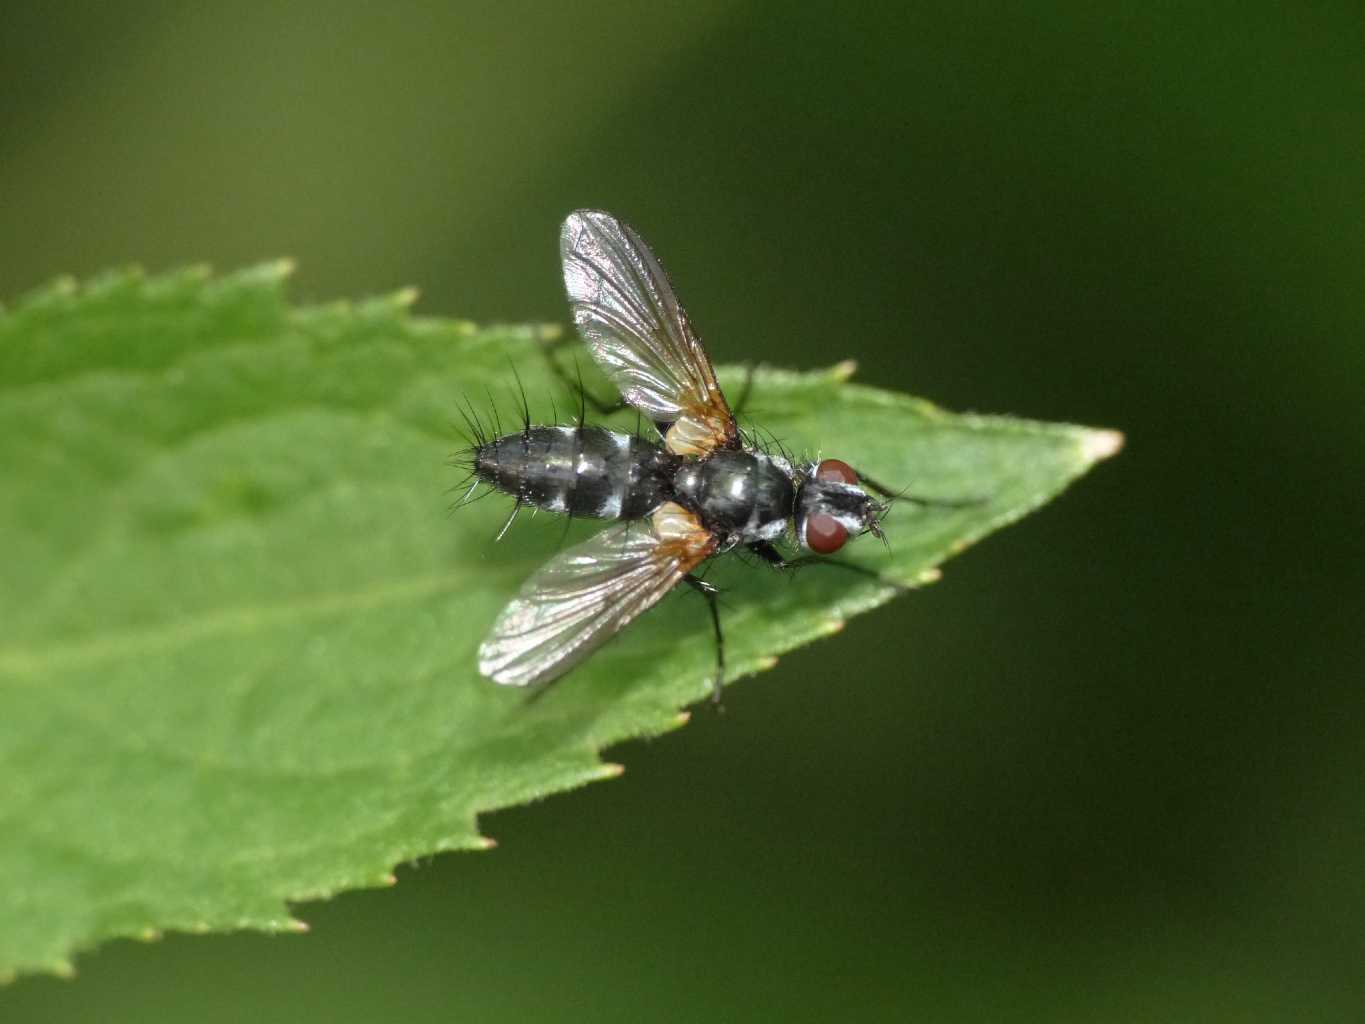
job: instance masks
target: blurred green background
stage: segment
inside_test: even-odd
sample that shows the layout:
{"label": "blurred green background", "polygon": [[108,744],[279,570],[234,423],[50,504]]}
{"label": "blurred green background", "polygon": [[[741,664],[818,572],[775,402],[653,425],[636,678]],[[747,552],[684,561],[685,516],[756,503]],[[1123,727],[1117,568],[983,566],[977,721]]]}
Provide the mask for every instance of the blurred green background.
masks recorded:
{"label": "blurred green background", "polygon": [[0,37],[0,294],[9,299],[53,276],[135,261],[156,269],[200,260],[225,269],[280,254],[297,258],[300,302],[420,286],[419,311],[487,320],[564,320],[555,231],[568,209],[601,205],[633,221],[663,256],[716,359],[814,366],[856,356],[861,379],[966,408],[1121,427],[1129,448],[1056,504],[948,566],[943,582],[852,623],[842,636],[794,655],[667,739],[615,749],[624,779],[484,819],[496,853],[444,856],[400,869],[397,889],[300,907],[309,937],[232,936],[114,944],[80,959],[75,982],[30,977],[0,992],[3,1021],[702,1020],[1358,1021],[1365,1018],[1365,705],[1360,695],[1362,393],[1365,247],[1365,17],[1358,3],[798,5],[789,2],[619,3],[172,5],[127,1],[10,5]]}

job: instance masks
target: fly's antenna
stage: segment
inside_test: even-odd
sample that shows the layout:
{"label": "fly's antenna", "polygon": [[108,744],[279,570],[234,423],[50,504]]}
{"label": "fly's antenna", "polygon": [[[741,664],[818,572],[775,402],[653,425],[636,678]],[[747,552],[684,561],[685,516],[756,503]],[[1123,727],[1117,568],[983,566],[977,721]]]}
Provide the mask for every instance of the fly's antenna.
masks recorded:
{"label": "fly's antenna", "polygon": [[881,521],[890,510],[892,500],[882,504],[874,504],[872,508],[873,516],[868,522],[868,531],[880,540],[889,555],[891,551],[889,540],[881,526]]}

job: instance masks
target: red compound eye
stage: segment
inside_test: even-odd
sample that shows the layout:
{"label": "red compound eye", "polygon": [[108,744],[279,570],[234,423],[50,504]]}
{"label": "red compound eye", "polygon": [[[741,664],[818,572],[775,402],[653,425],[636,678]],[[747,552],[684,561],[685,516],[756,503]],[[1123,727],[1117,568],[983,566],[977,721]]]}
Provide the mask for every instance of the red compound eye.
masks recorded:
{"label": "red compound eye", "polygon": [[[848,531],[836,518],[826,515],[813,515],[806,520],[805,529],[805,544],[813,551],[819,554],[826,555],[836,552],[843,546],[848,538]],[[836,464],[842,466],[842,462]]]}
{"label": "red compound eye", "polygon": [[825,459],[818,464],[814,474],[817,479],[825,481],[840,482],[852,485],[858,482],[857,474],[847,463],[836,459]]}

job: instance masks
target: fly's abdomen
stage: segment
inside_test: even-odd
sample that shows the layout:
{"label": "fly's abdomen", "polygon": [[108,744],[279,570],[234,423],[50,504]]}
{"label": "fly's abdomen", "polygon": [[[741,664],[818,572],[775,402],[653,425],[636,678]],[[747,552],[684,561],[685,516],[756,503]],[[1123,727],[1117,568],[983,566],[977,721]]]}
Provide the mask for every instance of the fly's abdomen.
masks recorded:
{"label": "fly's abdomen", "polygon": [[571,516],[611,519],[643,518],[669,497],[672,463],[677,460],[657,446],[637,437],[594,427],[531,426],[518,433],[500,437],[476,447],[473,457],[473,470],[482,480],[530,505]]}

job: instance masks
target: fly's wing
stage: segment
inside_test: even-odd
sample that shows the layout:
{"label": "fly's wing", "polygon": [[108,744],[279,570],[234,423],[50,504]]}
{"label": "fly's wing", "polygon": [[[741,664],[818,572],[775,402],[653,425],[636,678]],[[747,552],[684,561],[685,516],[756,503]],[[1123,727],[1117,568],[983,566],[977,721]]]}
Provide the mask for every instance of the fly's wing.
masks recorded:
{"label": "fly's wing", "polygon": [[708,358],[656,257],[636,232],[604,211],[580,210],[568,216],[561,231],[561,255],[566,288],[575,323],[593,355],[627,401],[656,422],[669,449],[677,454],[701,456],[717,448],[736,447],[738,430]]}
{"label": "fly's wing", "polygon": [[498,618],[479,651],[480,672],[501,684],[521,686],[550,681],[573,668],[642,612],[653,605],[715,549],[715,541],[689,514],[685,535],[679,537],[660,530],[658,512],[653,529],[649,523],[620,523],[557,555],[532,576]]}

